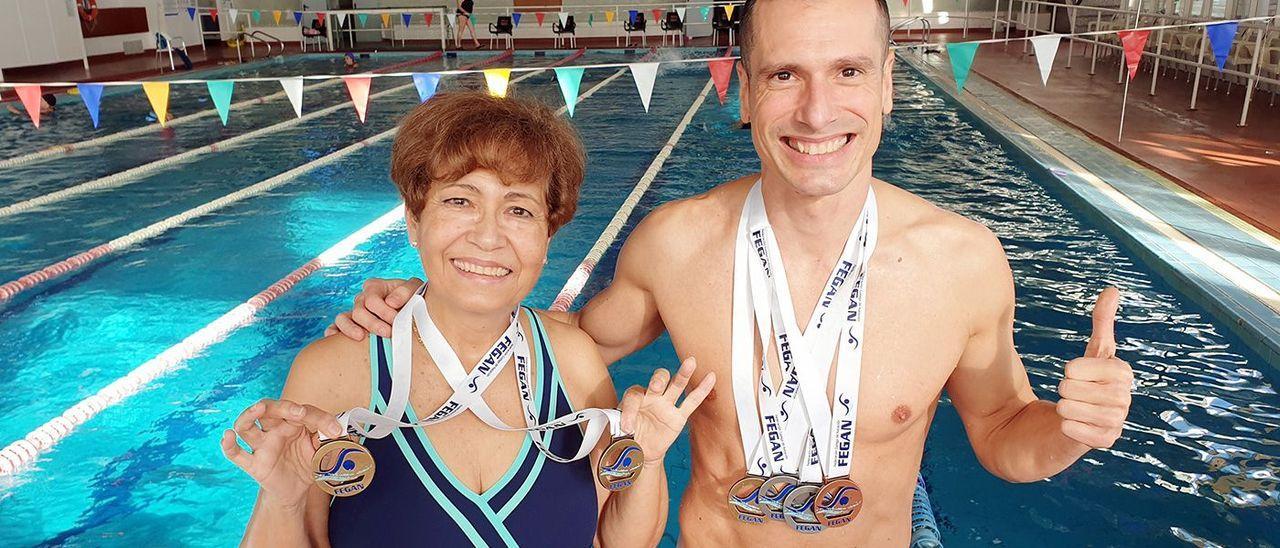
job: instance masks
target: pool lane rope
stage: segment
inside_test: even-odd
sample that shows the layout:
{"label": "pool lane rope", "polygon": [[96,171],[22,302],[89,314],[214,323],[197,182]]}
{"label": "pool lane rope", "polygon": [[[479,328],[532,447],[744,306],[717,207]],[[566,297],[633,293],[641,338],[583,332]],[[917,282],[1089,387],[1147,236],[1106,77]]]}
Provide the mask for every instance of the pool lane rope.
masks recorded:
{"label": "pool lane rope", "polygon": [[584,288],[598,262],[615,241],[641,199],[660,171],[714,85],[714,81],[709,79],[704,87],[634,188],[624,201],[593,246],[572,274],[551,305],[550,311],[567,311]]}
{"label": "pool lane rope", "polygon": [[[62,260],[0,285],[0,305],[4,305],[18,295],[47,282],[66,276],[103,257],[139,244],[198,217],[206,215],[243,200],[269,191],[304,174],[337,161],[357,151],[396,135],[394,128],[363,140],[325,156],[216,199]],[[583,53],[581,51],[556,62],[565,63],[575,59]],[[514,80],[513,84],[533,76],[537,72],[531,72]],[[488,64],[502,59],[498,57],[484,60],[479,64]]]}
{"label": "pool lane rope", "polygon": [[[69,154],[78,150],[100,146],[123,139],[146,133],[157,129],[155,125],[149,124],[143,126],[73,143],[57,145],[26,154],[0,160],[0,169],[9,168],[39,160]],[[411,60],[374,70],[373,73],[391,72],[406,67],[429,62],[439,59],[443,56],[443,52],[437,52],[424,58]],[[229,109],[234,110],[250,105],[256,105],[286,96],[284,90],[263,96],[244,100],[230,105]],[[209,109],[192,114],[174,118],[166,122],[167,128],[215,115],[217,109]],[[339,83],[342,79],[332,79],[313,85],[307,89],[312,92]]]}
{"label": "pool lane rope", "polygon": [[[316,118],[330,114],[348,106],[349,101],[342,101],[337,104],[288,120],[257,129],[246,133],[119,172],[110,175],[9,205],[0,207],[0,218],[11,216],[39,207],[62,201],[87,192],[118,187],[139,182],[142,176],[189,161],[200,156],[242,144],[251,140],[296,126]],[[412,83],[381,91],[369,97],[370,102],[374,99],[415,88]],[[480,62],[486,64],[510,57],[512,52],[508,51]]]}
{"label": "pool lane rope", "polygon": [[[404,218],[402,203],[251,298],[199,330],[90,396],[84,399],[23,437],[0,450],[0,478],[14,474],[37,459],[39,454],[50,449],[74,430],[104,410],[139,392],[151,381],[174,370],[209,347],[224,339],[235,330],[252,322],[257,312],[291,289],[299,282],[320,269],[340,262],[358,246]],[[622,74],[621,70],[612,77],[594,86],[579,97],[579,102]],[[570,60],[566,58],[545,67],[550,68]],[[538,74],[532,71],[511,83]]]}

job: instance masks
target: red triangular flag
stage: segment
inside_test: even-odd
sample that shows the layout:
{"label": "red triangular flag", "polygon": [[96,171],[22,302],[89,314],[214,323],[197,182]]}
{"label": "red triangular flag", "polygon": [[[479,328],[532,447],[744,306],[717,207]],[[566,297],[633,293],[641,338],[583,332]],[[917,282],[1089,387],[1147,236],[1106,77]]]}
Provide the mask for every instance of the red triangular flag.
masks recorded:
{"label": "red triangular flag", "polygon": [[218,16],[218,12],[216,8],[212,9],[211,9],[209,13],[212,20],[216,21]]}
{"label": "red triangular flag", "polygon": [[728,90],[731,77],[735,63],[735,59],[718,59],[709,62],[709,67],[721,106],[723,105],[727,97]]}
{"label": "red triangular flag", "polygon": [[17,94],[36,128],[40,128],[41,115],[42,89],[40,85],[26,85],[24,86],[15,86],[14,90]]}
{"label": "red triangular flag", "polygon": [[653,21],[656,23],[662,20],[662,9],[653,9],[652,11],[653,17]]}
{"label": "red triangular flag", "polygon": [[326,12],[316,12],[316,16],[320,26],[324,26],[327,21]]}
{"label": "red triangular flag", "polygon": [[359,119],[362,123],[365,121],[365,115],[368,101],[371,82],[371,77],[367,76],[344,76],[343,78],[358,115]]}
{"label": "red triangular flag", "polygon": [[1122,43],[1129,75],[1131,80],[1136,76],[1143,51],[1150,34],[1151,30],[1142,30],[1140,31],[1119,31],[1118,34]]}
{"label": "red triangular flag", "polygon": [[545,13],[541,12],[536,12],[535,15],[537,22],[539,26],[542,26],[545,18]]}
{"label": "red triangular flag", "polygon": [[429,12],[428,12],[424,14],[426,25],[427,27],[431,26],[433,17],[433,13]]}

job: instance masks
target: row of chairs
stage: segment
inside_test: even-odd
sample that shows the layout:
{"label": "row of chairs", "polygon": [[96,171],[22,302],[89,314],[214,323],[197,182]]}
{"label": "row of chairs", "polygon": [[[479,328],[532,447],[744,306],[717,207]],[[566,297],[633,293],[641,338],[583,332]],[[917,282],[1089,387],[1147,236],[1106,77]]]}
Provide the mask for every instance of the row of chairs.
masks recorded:
{"label": "row of chairs", "polygon": [[[729,45],[733,45],[733,38],[740,24],[740,10],[735,11],[732,18],[727,16],[723,8],[715,8],[715,13],[712,19],[713,35],[713,45],[718,45],[720,31],[729,31]],[[666,45],[669,36],[674,44],[685,45],[684,23],[677,11],[667,11],[658,25],[663,32],[663,44]],[[490,35],[490,47],[492,48],[496,40],[503,39],[509,48],[513,42],[514,24],[511,16],[498,16],[494,23],[489,23],[488,28]],[[555,46],[559,47],[565,44],[576,48],[576,21],[574,16],[568,15],[563,25],[557,21],[552,23],[552,31],[555,36]],[[627,44],[631,45],[633,34],[640,33],[640,45],[647,46],[647,21],[644,13],[638,11],[634,17],[623,22],[623,29],[627,36]]]}
{"label": "row of chairs", "polygon": [[[1154,31],[1145,50],[1154,52],[1157,44],[1162,54],[1177,59],[1173,61],[1164,58],[1160,63],[1162,75],[1174,71],[1174,77],[1192,79],[1198,62],[1213,65],[1215,61],[1211,45],[1202,28],[1166,29],[1162,35]],[[1247,73],[1253,62],[1258,35],[1262,34],[1257,73],[1265,77],[1280,79],[1280,28],[1270,27],[1265,29],[1253,28],[1242,28],[1237,34],[1228,55],[1224,68]],[[1227,94],[1231,92],[1233,85],[1247,83],[1247,78],[1238,75],[1220,74],[1215,70],[1202,71],[1202,77],[1213,79],[1214,90],[1223,82],[1227,82]],[[1117,19],[1089,22],[1089,30],[1120,30],[1133,27],[1133,22]],[[1154,26],[1170,24],[1168,20],[1158,17],[1144,18],[1139,26]],[[1117,34],[1106,34],[1098,37],[1101,42],[1119,46],[1119,39]],[[1263,84],[1274,96],[1280,86]],[[1110,49],[1105,54],[1111,56],[1119,55],[1120,50]],[[1150,62],[1144,57],[1144,63]]]}

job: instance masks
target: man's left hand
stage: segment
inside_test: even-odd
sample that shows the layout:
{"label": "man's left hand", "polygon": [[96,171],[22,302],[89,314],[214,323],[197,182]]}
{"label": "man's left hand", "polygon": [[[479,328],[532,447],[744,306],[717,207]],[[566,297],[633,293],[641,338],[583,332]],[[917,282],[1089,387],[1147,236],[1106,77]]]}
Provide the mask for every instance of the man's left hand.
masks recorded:
{"label": "man's left hand", "polygon": [[1091,448],[1108,448],[1120,437],[1130,406],[1133,374],[1129,364],[1115,357],[1116,344],[1114,333],[1114,326],[1120,295],[1116,288],[1108,287],[1099,294],[1093,312],[1093,328],[1084,357],[1069,361],[1064,367],[1064,377],[1059,386],[1060,399],[1056,406],[1057,413],[1062,419],[1061,428],[1064,435]]}

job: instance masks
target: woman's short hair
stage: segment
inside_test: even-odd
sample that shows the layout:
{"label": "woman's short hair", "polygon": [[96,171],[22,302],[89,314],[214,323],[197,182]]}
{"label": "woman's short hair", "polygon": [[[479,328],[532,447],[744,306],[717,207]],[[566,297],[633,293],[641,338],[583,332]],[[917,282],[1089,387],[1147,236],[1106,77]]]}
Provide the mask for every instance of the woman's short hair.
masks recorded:
{"label": "woman's short hair", "polygon": [[392,149],[391,176],[412,215],[420,215],[432,184],[453,182],[478,169],[494,171],[503,183],[534,182],[544,184],[548,213],[549,229],[552,234],[570,220],[575,212],[585,169],[585,155],[580,141],[572,125],[543,103],[521,98],[498,98],[479,92],[450,92],[439,94],[412,110],[401,122]]}

